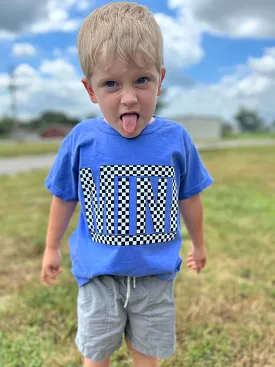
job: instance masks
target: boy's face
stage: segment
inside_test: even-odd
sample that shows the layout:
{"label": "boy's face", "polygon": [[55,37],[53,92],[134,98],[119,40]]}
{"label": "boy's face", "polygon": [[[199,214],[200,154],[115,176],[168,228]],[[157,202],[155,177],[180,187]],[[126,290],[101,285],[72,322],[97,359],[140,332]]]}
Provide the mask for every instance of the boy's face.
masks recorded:
{"label": "boy's face", "polygon": [[165,75],[165,69],[163,68],[160,75],[155,65],[147,64],[141,67],[133,63],[126,64],[121,61],[116,59],[107,71],[99,66],[95,68],[90,85],[85,77],[82,81],[93,103],[98,103],[106,122],[110,125],[123,136],[127,138],[133,138],[139,135],[146,126],[154,120],[153,115],[155,110],[157,98],[161,93],[161,85]]}

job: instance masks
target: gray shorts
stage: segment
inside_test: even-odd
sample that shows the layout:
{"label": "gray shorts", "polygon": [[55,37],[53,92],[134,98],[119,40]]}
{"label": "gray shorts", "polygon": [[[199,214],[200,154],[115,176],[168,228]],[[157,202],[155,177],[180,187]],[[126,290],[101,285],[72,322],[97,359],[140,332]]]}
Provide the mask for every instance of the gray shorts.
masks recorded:
{"label": "gray shorts", "polygon": [[[130,341],[134,349],[146,355],[161,358],[167,358],[174,353],[176,345],[175,320],[175,309],[173,280],[163,281],[154,276],[148,276],[136,278],[120,276],[103,275],[95,278],[79,288],[78,299],[78,329],[76,339],[77,347],[83,356],[93,361],[99,361],[111,356],[115,350],[120,348],[124,333],[125,339]],[[124,308],[127,297],[127,283],[130,279],[130,296],[128,293],[128,304]]]}

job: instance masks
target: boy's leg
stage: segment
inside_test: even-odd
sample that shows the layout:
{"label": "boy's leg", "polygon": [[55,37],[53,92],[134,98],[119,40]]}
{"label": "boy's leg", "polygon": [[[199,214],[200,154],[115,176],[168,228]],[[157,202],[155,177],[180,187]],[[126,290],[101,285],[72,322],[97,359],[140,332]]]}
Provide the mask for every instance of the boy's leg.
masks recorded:
{"label": "boy's leg", "polygon": [[85,358],[84,359],[84,367],[109,367],[110,365],[110,358],[111,357],[107,358],[101,361],[96,362],[89,360]]}
{"label": "boy's leg", "polygon": [[84,367],[105,367],[109,366],[109,360],[114,351],[120,348],[127,318],[126,312],[123,306],[125,301],[120,294],[119,288],[120,284],[117,279],[111,276],[100,276],[94,278],[89,282],[79,288],[78,301],[78,328],[76,338],[76,342],[78,349],[84,358]]}
{"label": "boy's leg", "polygon": [[136,287],[131,289],[131,293],[127,307],[127,321],[125,329],[125,339],[128,346],[132,353],[135,363],[135,367],[153,367],[158,366],[158,358],[168,358],[174,353],[176,345],[176,331],[175,324],[176,318],[173,286],[174,284],[173,280],[163,281],[154,276],[136,278]]}
{"label": "boy's leg", "polygon": [[150,356],[147,356],[139,352],[133,348],[131,343],[127,340],[126,341],[128,347],[131,352],[133,359],[134,363],[134,367],[159,367],[158,358]]}

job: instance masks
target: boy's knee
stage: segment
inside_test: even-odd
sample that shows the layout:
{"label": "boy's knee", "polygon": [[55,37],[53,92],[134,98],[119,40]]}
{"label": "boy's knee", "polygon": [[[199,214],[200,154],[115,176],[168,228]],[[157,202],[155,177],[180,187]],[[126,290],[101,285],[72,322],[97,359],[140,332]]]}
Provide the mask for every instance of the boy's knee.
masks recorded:
{"label": "boy's knee", "polygon": [[126,339],[126,343],[128,347],[131,352],[133,359],[134,363],[134,367],[157,367],[159,366],[158,359],[157,357],[154,357],[146,355],[140,352],[133,348],[132,344],[127,340]]}
{"label": "boy's knee", "polygon": [[109,367],[110,365],[110,357],[109,357],[105,359],[97,362],[89,360],[90,359],[84,358],[83,359],[83,367]]}

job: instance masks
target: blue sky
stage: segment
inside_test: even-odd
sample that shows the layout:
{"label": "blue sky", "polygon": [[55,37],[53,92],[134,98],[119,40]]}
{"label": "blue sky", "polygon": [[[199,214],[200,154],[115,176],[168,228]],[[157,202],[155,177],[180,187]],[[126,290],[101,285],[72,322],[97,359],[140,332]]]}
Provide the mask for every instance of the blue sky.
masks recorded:
{"label": "blue sky", "polygon": [[[262,0],[261,4],[255,0],[232,0],[229,5],[227,0],[183,0],[141,0],[141,4],[148,6],[155,16],[163,31],[165,50],[164,50],[167,75],[164,85],[166,92],[167,108],[162,112],[169,117],[188,114],[216,115],[231,121],[240,106],[257,109],[262,116],[269,120],[275,119],[275,110],[273,99],[275,88],[275,33],[273,0]],[[82,20],[96,7],[104,5],[109,1],[67,0],[44,0],[39,4],[34,0],[25,0],[16,13],[10,4],[4,5],[0,19],[0,48],[1,52],[0,67],[0,115],[6,114],[9,109],[9,96],[7,92],[8,66],[15,65],[18,84],[18,110],[21,118],[29,118],[37,115],[47,109],[63,110],[69,114],[81,118],[90,113],[99,113],[97,107],[90,104],[81,88],[80,80],[82,76],[77,57],[76,48],[77,31]],[[67,80],[61,75],[66,72]],[[57,94],[62,89],[62,95]]]}

